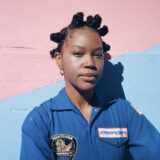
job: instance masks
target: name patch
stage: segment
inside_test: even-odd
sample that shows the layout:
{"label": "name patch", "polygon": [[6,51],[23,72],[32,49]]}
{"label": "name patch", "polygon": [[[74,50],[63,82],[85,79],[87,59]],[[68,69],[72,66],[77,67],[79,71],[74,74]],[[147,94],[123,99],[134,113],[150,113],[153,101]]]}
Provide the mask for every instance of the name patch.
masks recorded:
{"label": "name patch", "polygon": [[100,138],[127,138],[128,136],[128,129],[126,128],[98,128],[98,133]]}

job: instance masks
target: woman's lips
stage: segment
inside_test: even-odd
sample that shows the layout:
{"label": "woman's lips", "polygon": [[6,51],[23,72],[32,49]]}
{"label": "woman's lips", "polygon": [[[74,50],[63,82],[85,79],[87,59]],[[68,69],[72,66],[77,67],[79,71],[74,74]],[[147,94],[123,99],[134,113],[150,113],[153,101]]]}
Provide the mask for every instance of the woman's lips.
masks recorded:
{"label": "woman's lips", "polygon": [[89,73],[84,74],[80,75],[81,78],[84,78],[82,79],[89,82],[93,82],[97,80],[97,75],[95,74]]}

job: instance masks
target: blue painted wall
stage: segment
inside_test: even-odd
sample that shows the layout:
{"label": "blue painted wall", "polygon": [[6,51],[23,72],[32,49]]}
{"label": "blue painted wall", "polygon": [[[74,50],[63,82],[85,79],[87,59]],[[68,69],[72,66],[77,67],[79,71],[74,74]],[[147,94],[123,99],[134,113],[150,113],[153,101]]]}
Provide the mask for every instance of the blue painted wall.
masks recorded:
{"label": "blue painted wall", "polygon": [[[160,44],[154,47],[147,50],[142,53],[126,53],[118,57],[113,59],[105,64],[104,71],[102,78],[96,88],[109,96],[114,96],[128,99],[130,101],[134,104],[136,108],[140,109],[158,130],[160,131],[160,67]],[[39,89],[34,90],[0,101],[0,156],[0,160],[15,160],[19,159],[20,148],[21,140],[21,126],[25,117],[28,113],[33,107],[37,106],[44,101],[57,94],[60,89],[64,86],[64,81],[60,81],[56,83]]]}

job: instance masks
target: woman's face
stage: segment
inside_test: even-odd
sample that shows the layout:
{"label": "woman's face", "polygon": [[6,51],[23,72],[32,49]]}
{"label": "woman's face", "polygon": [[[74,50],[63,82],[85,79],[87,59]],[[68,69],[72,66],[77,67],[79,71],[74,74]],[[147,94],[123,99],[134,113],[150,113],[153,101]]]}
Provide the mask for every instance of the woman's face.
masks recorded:
{"label": "woman's face", "polygon": [[80,90],[91,90],[95,86],[99,79],[100,78],[104,63],[103,58],[103,50],[102,41],[98,33],[97,33],[93,30],[87,27],[82,28],[70,31],[69,35],[68,36],[63,45],[62,50],[63,54],[61,56],[60,65],[61,65],[64,72],[64,77],[66,85],[66,87],[72,87],[76,88]]}

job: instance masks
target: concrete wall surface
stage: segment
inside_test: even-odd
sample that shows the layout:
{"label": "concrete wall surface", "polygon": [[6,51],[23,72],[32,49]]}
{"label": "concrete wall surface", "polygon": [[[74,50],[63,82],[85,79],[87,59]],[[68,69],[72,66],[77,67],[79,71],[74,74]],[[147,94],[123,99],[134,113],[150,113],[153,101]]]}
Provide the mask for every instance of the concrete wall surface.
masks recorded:
{"label": "concrete wall surface", "polygon": [[131,53],[138,52],[142,52],[146,49],[154,46],[160,43],[159,29],[160,27],[160,1],[158,0],[150,1],[152,0],[134,0],[130,1],[126,0],[72,0],[68,1],[62,0],[46,0],[48,1],[40,0],[19,0],[21,1],[13,0],[0,0],[0,79],[0,90],[4,90],[0,94],[0,99],[8,98],[16,95],[22,93],[54,83],[62,79],[56,66],[56,65],[49,55],[49,51],[57,45],[57,44],[50,41],[50,33],[59,32],[62,28],[68,25],[71,21],[73,14],[81,11],[84,12],[84,20],[89,15],[99,14],[102,18],[102,26],[107,25],[109,29],[109,33],[106,36],[102,37],[106,43],[110,44],[111,48],[110,53],[113,58],[127,52]]}

